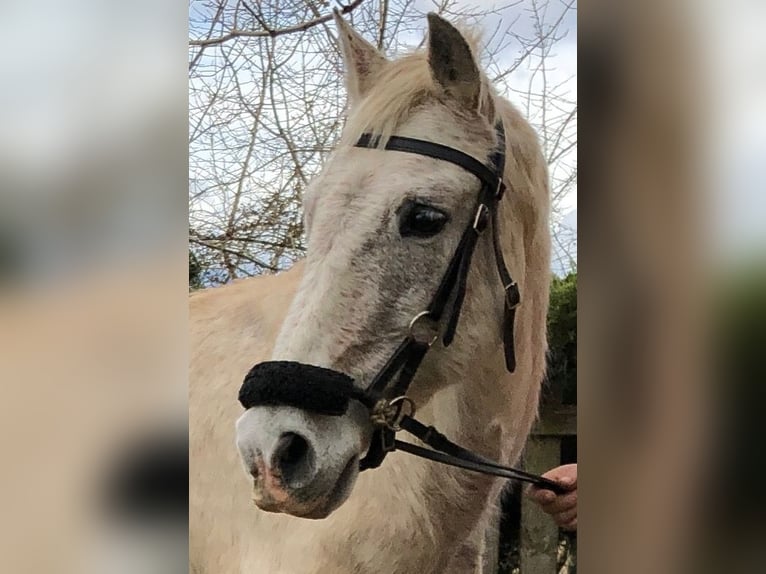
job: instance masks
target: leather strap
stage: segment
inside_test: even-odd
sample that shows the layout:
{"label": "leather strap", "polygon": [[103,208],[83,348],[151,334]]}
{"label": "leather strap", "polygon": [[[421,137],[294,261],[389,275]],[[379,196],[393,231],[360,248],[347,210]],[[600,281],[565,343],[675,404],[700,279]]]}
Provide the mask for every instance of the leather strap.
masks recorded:
{"label": "leather strap", "polygon": [[467,277],[475,247],[479,237],[479,233],[471,227],[465,231],[466,239],[462,251],[456,254],[456,259],[458,260],[457,271],[452,287],[452,291],[454,291],[454,300],[452,310],[443,337],[443,343],[447,348],[453,341],[465,297],[467,282]]}
{"label": "leather strap", "polygon": [[514,338],[514,329],[516,309],[520,303],[520,292],[517,284],[510,275],[507,269],[498,238],[499,228],[497,221],[497,208],[492,211],[491,221],[493,244],[497,269],[505,292],[504,301],[504,311],[502,327],[504,346],[504,354],[507,371],[513,373],[515,370],[516,364]]}
{"label": "leather strap", "polygon": [[402,428],[438,452],[431,451],[422,447],[401,441],[395,441],[395,448],[412,454],[454,466],[485,473],[528,482],[553,491],[560,494],[566,491],[562,486],[555,482],[521,470],[499,464],[460,446],[450,440],[432,426],[426,426],[410,416],[405,415],[399,424]]}
{"label": "leather strap", "polygon": [[[388,395],[394,398],[405,394],[421,363],[430,347],[430,343],[419,342],[409,337],[404,341],[407,343],[402,352],[394,354],[401,357],[406,355],[399,377]],[[375,428],[368,453],[360,460],[360,471],[379,467],[386,455],[394,449],[394,430],[384,427]],[[374,381],[368,388],[368,393],[374,384],[379,386],[379,382]],[[383,389],[374,389],[381,394]],[[392,364],[390,359],[388,364]]]}
{"label": "leather strap", "polygon": [[569,490],[553,481],[510,467],[500,465],[477,462],[473,460],[454,456],[436,450],[432,450],[399,440],[395,440],[395,449],[440,463],[465,469],[484,474],[531,483],[538,487],[550,490],[557,494],[564,494]]}
{"label": "leather strap", "polygon": [[[390,151],[397,151],[425,156],[455,164],[477,176],[484,184],[491,187],[497,183],[497,173],[502,174],[502,170],[494,172],[480,161],[471,156],[453,148],[429,141],[399,136],[391,136],[383,149]],[[357,142],[355,147],[369,148],[373,149],[378,148],[380,138],[368,133],[364,133]],[[500,142],[504,144],[504,139]]]}
{"label": "leather strap", "polygon": [[430,347],[430,343],[416,342],[413,345],[409,356],[403,367],[399,377],[393,386],[389,396],[394,397],[403,396],[407,391],[422,362]]}
{"label": "leather strap", "polygon": [[407,336],[400,344],[380,371],[376,375],[372,382],[368,386],[365,392],[369,394],[373,394],[382,395],[386,387],[390,381],[402,367],[412,352],[416,342],[412,337]]}

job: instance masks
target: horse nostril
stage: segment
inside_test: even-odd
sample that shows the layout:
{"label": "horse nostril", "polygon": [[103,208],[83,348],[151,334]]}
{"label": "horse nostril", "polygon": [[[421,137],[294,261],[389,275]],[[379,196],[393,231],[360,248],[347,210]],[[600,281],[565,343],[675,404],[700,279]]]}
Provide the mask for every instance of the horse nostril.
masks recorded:
{"label": "horse nostril", "polygon": [[315,469],[313,448],[303,437],[295,433],[288,432],[281,435],[274,450],[272,457],[272,468],[278,472],[285,487],[296,489],[306,485],[313,477]]}

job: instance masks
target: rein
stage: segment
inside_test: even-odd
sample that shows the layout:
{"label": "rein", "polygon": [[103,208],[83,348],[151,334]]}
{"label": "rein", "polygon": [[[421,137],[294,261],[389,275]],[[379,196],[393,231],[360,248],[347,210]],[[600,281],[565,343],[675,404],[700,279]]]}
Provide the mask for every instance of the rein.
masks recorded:
{"label": "rein", "polygon": [[[256,406],[290,406],[324,415],[339,416],[346,413],[350,400],[356,400],[368,409],[374,430],[370,448],[360,463],[360,471],[379,467],[388,453],[398,450],[441,463],[495,476],[527,482],[560,494],[567,490],[554,481],[517,469],[501,465],[454,443],[431,426],[427,426],[415,419],[415,405],[406,393],[426,354],[439,337],[439,326],[446,313],[446,326],[441,337],[445,348],[453,342],[465,296],[468,273],[477,243],[486,228],[490,226],[497,270],[504,290],[503,344],[506,369],[513,374],[516,364],[514,342],[515,309],[520,303],[519,289],[507,269],[498,238],[498,207],[506,189],[502,180],[505,164],[505,135],[502,121],[497,122],[495,129],[499,144],[489,158],[489,166],[458,150],[435,143],[406,137],[392,136],[386,143],[384,150],[416,154],[452,163],[474,174],[482,183],[474,216],[464,231],[439,285],[428,307],[413,317],[406,336],[365,390],[361,390],[348,375],[330,369],[288,361],[269,361],[257,364],[248,373],[240,390],[239,401],[246,409]],[[362,134],[355,147],[375,149],[380,141],[370,134]],[[430,449],[396,439],[396,432],[405,431],[425,443]]]}

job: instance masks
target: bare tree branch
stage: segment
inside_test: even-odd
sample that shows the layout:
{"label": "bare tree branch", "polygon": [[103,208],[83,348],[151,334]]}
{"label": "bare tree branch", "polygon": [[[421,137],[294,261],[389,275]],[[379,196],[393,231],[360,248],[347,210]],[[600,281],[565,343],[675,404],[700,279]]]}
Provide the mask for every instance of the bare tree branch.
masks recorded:
{"label": "bare tree branch", "polygon": [[[238,37],[253,37],[258,38],[269,37],[273,38],[282,35],[305,31],[315,26],[330,21],[333,17],[333,13],[328,14],[296,25],[278,29],[271,29],[263,24],[264,30],[243,30],[234,28],[224,35],[216,38],[207,38],[199,40],[190,40],[189,45],[204,47],[223,43]],[[341,14],[347,14],[351,12],[360,5],[365,0],[355,0],[349,4],[341,6],[338,10]]]}
{"label": "bare tree branch", "polygon": [[[320,172],[341,131],[345,115],[346,96],[342,80],[342,61],[325,0],[190,0],[191,45],[189,71],[189,246],[203,273],[204,287],[288,267],[306,252],[301,206],[303,193],[311,179]],[[567,35],[566,14],[574,9],[574,0],[513,0],[491,7],[477,7],[458,0],[437,0],[431,5],[410,0],[343,0],[356,29],[391,55],[413,49],[413,38],[423,38],[424,11],[434,9],[465,25],[490,26],[482,59],[498,91],[517,105],[537,130],[549,166],[553,214],[551,226],[559,269],[575,266],[576,240],[566,222],[576,184],[577,105],[569,75],[556,74],[556,51]],[[258,32],[250,42],[219,41],[231,30]],[[194,45],[203,39],[212,40],[205,45]]]}

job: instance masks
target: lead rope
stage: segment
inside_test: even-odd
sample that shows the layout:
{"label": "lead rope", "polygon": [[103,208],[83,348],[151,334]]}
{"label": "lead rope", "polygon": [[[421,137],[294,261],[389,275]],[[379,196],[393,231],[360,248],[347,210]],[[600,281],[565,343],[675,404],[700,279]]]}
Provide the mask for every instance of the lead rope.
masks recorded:
{"label": "lead rope", "polygon": [[[464,448],[450,440],[433,426],[427,426],[414,418],[415,405],[409,398],[402,396],[389,401],[380,400],[377,406],[377,419],[373,417],[382,427],[376,431],[382,442],[381,448],[383,455],[397,450],[444,464],[484,474],[530,483],[540,488],[550,489],[557,494],[568,492],[567,488],[549,479],[518,469],[500,464]],[[394,435],[403,430],[414,436],[430,447],[430,449],[397,439]],[[369,454],[360,463],[360,470],[366,469],[362,464]],[[380,454],[373,450],[376,459]]]}

